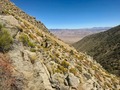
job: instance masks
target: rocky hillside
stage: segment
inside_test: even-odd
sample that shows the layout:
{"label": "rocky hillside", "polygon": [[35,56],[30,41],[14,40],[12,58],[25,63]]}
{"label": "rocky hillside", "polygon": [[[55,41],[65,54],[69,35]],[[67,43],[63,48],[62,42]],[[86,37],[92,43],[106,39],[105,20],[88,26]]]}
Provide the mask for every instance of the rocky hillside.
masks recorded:
{"label": "rocky hillside", "polygon": [[43,30],[48,32],[47,28],[44,26],[42,22],[36,20],[36,18],[26,14],[25,12],[20,9],[8,0],[0,0],[0,5],[1,9],[0,12],[1,13],[5,15],[11,15],[15,17],[16,19],[18,16],[21,17],[23,19],[24,19],[29,22],[35,26],[37,26],[37,27],[42,29]]}
{"label": "rocky hillside", "polygon": [[91,57],[92,55],[94,59],[99,63],[109,72],[118,75],[116,76],[120,76],[120,26],[119,26],[112,28],[107,31],[96,34],[91,35],[84,38],[73,45],[78,51],[87,52],[87,54],[91,55]]}
{"label": "rocky hillside", "polygon": [[[73,48],[59,40],[53,36],[46,30],[44,30],[42,26],[45,26],[39,23],[40,27],[34,25],[33,22],[28,21],[27,19],[21,16],[17,13],[14,15],[9,12],[13,12],[17,11],[12,8],[11,10],[13,11],[8,10],[8,9],[2,8],[2,12],[0,16],[0,90],[119,90],[120,88],[120,79],[117,77],[107,72],[97,63],[89,56],[83,53],[79,53]],[[7,5],[10,7],[17,7],[13,5],[13,4],[6,0],[0,0],[0,2],[3,6]],[[6,10],[4,14],[4,9]],[[36,19],[34,22],[36,23]]]}

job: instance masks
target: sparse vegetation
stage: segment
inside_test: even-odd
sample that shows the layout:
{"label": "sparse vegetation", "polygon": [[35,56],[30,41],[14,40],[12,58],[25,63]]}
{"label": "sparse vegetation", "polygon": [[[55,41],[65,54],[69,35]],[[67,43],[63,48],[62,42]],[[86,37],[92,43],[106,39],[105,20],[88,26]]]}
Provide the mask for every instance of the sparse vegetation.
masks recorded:
{"label": "sparse vegetation", "polygon": [[76,66],[76,67],[79,71],[80,72],[82,73],[82,67],[79,65]]}
{"label": "sparse vegetation", "polygon": [[64,66],[58,65],[58,69],[57,67],[58,70],[56,71],[59,71],[63,73],[64,74],[66,74],[68,71],[68,69],[63,67]]}
{"label": "sparse vegetation", "polygon": [[30,35],[29,33],[30,38],[34,39],[36,37],[32,36],[34,35],[30,33]]}
{"label": "sparse vegetation", "polygon": [[71,55],[74,55],[74,53],[72,49],[70,52]]}
{"label": "sparse vegetation", "polygon": [[55,71],[57,73],[61,73],[62,75],[62,71],[61,70],[57,68]]}
{"label": "sparse vegetation", "polygon": [[26,34],[22,33],[20,37],[20,39],[23,43],[25,46],[35,47],[35,44],[31,42]]}
{"label": "sparse vegetation", "polygon": [[59,57],[59,53],[56,53],[55,56],[58,57]]}
{"label": "sparse vegetation", "polygon": [[30,58],[32,64],[34,64],[35,60],[38,58],[36,55],[32,55],[28,57]]}
{"label": "sparse vegetation", "polygon": [[0,30],[1,30],[3,26],[0,22]]}
{"label": "sparse vegetation", "polygon": [[37,32],[36,31],[37,35],[43,37],[43,34],[38,31]]}
{"label": "sparse vegetation", "polygon": [[120,69],[119,65],[120,67],[120,24],[119,26],[112,28],[107,31],[91,35],[84,38],[73,45],[78,51],[86,52],[88,54],[94,58],[92,59],[94,59],[103,66],[103,68],[107,70],[109,72],[113,74],[117,74],[115,75],[120,76],[120,72],[119,67]]}
{"label": "sparse vegetation", "polygon": [[55,63],[56,63],[60,64],[60,60],[58,58],[54,58]]}
{"label": "sparse vegetation", "polygon": [[5,29],[2,25],[1,23],[0,25],[0,51],[4,52],[9,50],[10,49],[13,42],[13,40],[10,34],[7,29]]}
{"label": "sparse vegetation", "polygon": [[69,71],[75,75],[77,74],[77,70],[74,68],[70,68],[70,70]]}
{"label": "sparse vegetation", "polygon": [[36,49],[34,48],[30,48],[31,53],[32,52],[36,52]]}
{"label": "sparse vegetation", "polygon": [[69,63],[67,61],[63,60],[61,64],[64,68],[68,68],[69,67]]}

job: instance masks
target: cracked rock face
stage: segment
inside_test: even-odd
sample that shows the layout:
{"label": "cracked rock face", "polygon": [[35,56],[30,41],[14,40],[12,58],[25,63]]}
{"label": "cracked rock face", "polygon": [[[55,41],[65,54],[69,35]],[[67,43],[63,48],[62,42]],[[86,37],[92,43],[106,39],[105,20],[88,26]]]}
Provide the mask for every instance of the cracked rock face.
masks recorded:
{"label": "cracked rock face", "polygon": [[71,86],[75,88],[77,88],[78,87],[80,82],[79,83],[79,78],[78,78],[71,73],[69,73],[69,74],[66,78],[67,81],[69,86]]}
{"label": "cracked rock face", "polygon": [[[12,63],[14,68],[15,68],[16,71],[14,72],[15,74],[13,75],[16,75],[16,72],[18,75],[18,73],[22,74],[22,76],[24,79],[25,82],[27,82],[20,86],[24,86],[26,89],[31,90],[29,89],[37,90],[42,89],[42,90],[46,89],[48,90],[52,90],[51,85],[49,81],[48,76],[44,67],[42,63],[41,62],[36,60],[34,63],[34,66],[32,62],[31,64],[31,61],[29,57],[29,53],[31,52],[25,51],[24,52],[23,45],[18,46],[20,47],[16,47],[15,45],[14,50],[10,51],[9,52],[9,53],[11,60]],[[20,78],[19,81],[24,81],[20,79],[22,78]],[[17,81],[15,82],[19,84]]]}
{"label": "cracked rock face", "polygon": [[1,17],[0,22],[1,23],[4,25],[5,25],[6,29],[7,28],[13,38],[18,32],[19,30],[20,29],[14,26],[18,26],[19,27],[20,26],[17,20],[12,16],[4,16],[0,15],[0,19]]}

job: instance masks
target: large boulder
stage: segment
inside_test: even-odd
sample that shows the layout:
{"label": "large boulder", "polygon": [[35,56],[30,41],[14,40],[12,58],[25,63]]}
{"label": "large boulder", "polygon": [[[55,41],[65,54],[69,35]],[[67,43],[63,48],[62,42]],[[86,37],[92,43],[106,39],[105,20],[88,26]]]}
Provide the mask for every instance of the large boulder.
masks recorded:
{"label": "large boulder", "polygon": [[[36,57],[36,53],[31,52],[26,50],[24,50],[24,46],[22,44],[18,43],[17,44],[13,44],[13,50],[11,50],[7,53],[10,55],[10,59],[13,66],[15,70],[14,70],[13,74],[15,78],[16,82],[15,83],[16,88],[24,88],[26,88],[22,90],[52,90],[53,90],[49,81],[49,76],[47,75],[46,68],[45,70],[43,63],[42,65],[41,61],[36,58],[36,60],[34,61],[34,65],[31,61],[31,57],[29,56],[34,56]],[[18,86],[22,85],[21,86],[21,87]],[[22,74],[22,79],[21,77]],[[21,90],[23,89],[19,89]]]}
{"label": "large boulder", "polygon": [[[3,15],[0,15],[0,17],[1,19],[0,19],[0,23],[2,23],[3,25],[5,25],[5,28],[7,28],[8,31],[8,30],[11,36],[13,37],[16,36],[17,34],[20,30],[18,27],[20,27],[20,25],[19,22],[13,16],[10,16],[10,15],[9,16],[3,16]],[[14,25],[16,25],[14,26]],[[17,26],[15,27],[15,26]]]}
{"label": "large boulder", "polygon": [[63,74],[58,73],[54,73],[56,74],[52,75],[50,81],[52,85],[52,87],[57,89],[60,88],[60,84],[64,84],[64,78],[65,78]]}
{"label": "large boulder", "polygon": [[78,87],[80,82],[79,80],[80,79],[75,76],[73,75],[75,74],[70,73],[69,74],[66,78],[67,81],[69,86],[76,88]]}

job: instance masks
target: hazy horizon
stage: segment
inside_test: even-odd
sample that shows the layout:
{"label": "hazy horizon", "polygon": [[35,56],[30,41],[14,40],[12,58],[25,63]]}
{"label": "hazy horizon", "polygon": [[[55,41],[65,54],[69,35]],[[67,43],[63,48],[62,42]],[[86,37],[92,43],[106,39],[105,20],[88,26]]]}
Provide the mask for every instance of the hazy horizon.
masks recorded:
{"label": "hazy horizon", "polygon": [[[107,28],[113,28],[111,27],[85,27],[87,28],[49,28],[49,30],[54,29],[59,29],[68,30],[66,29],[71,30],[69,29],[73,30],[74,29],[74,30],[85,29],[97,29],[101,28],[99,29],[104,28],[102,29]],[[115,27],[114,25],[113,27]]]}

